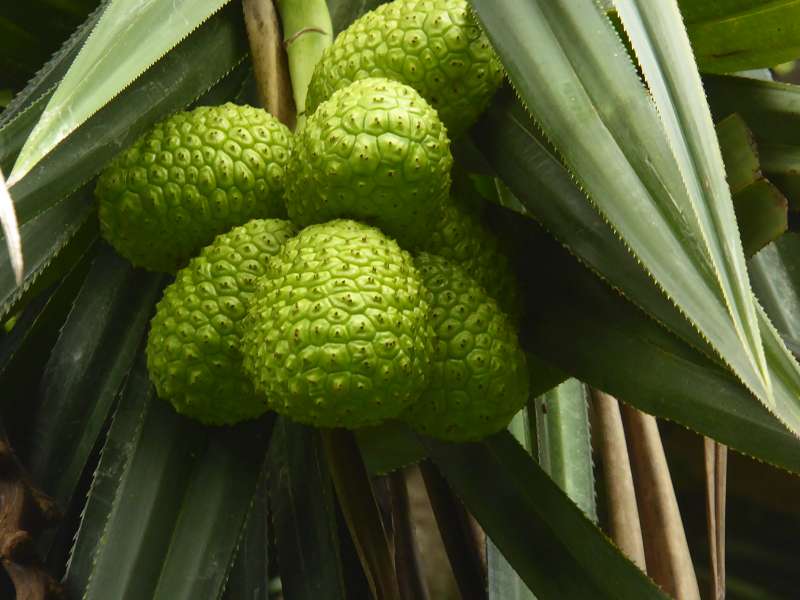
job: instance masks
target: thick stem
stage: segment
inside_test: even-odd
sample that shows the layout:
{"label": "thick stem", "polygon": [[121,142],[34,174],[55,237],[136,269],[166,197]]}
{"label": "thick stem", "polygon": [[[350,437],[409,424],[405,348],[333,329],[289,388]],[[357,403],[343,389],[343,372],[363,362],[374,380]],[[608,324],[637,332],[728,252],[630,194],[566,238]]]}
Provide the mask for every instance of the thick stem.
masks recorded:
{"label": "thick stem", "polygon": [[645,554],[635,491],[624,430],[618,401],[613,397],[597,390],[593,390],[592,395],[596,420],[594,425],[603,466],[606,493],[608,498],[609,522],[609,532],[613,540],[628,557],[644,571],[646,571]]}
{"label": "thick stem", "polygon": [[286,54],[277,13],[273,0],[243,0],[243,10],[247,30],[258,94],[261,105],[288,127],[293,128],[296,113],[292,98],[291,82],[289,77]]}
{"label": "thick stem", "polygon": [[694,569],[666,458],[655,418],[627,405],[622,405],[622,414],[636,490],[638,507],[642,528],[646,561],[649,575],[666,591],[674,597],[687,600],[700,600],[700,594]]}
{"label": "thick stem", "polygon": [[299,126],[305,117],[306,95],[313,71],[323,53],[333,42],[333,28],[326,0],[277,0],[284,37],[284,44],[287,51],[295,105],[297,110]]}
{"label": "thick stem", "polygon": [[711,590],[710,597],[714,600],[724,600],[726,592],[725,573],[725,525],[727,470],[727,447],[718,443],[711,439],[706,437],[704,443],[706,490],[706,509],[708,528],[711,574]]}

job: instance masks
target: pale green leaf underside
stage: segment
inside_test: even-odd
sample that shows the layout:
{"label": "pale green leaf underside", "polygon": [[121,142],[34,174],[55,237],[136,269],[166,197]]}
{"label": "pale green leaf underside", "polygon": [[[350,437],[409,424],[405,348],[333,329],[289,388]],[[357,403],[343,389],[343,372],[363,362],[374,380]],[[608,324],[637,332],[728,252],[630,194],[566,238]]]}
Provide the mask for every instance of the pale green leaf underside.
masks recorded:
{"label": "pale green leaf underside", "polygon": [[768,394],[771,387],[761,342],[743,251],[723,162],[709,108],[706,102],[699,74],[695,65],[691,47],[675,0],[644,2],[637,0],[616,0],[617,10],[635,51],[688,191],[690,203],[699,221],[698,235],[704,240],[719,275],[719,281],[739,336],[745,336],[744,346],[755,354],[751,358],[762,376]]}
{"label": "pale green leaf underside", "polygon": [[597,522],[591,440],[586,389],[582,382],[571,378],[536,399],[536,431],[539,463],[545,471],[567,494],[593,522]]}
{"label": "pale green leaf underside", "polygon": [[[760,347],[747,342],[759,340],[757,331],[745,337],[738,336],[719,281],[720,269],[712,260],[692,203],[661,122],[622,45],[606,19],[590,1],[525,2],[473,0],[476,8],[503,60],[513,84],[594,203],[653,279],[734,373],[764,404],[771,404],[771,397],[754,357],[761,353]],[[800,431],[800,421],[789,410],[786,417],[794,431]],[[746,316],[738,312],[737,321],[750,324]],[[746,280],[735,284],[740,289],[747,286]],[[735,282],[736,273],[727,276]]]}
{"label": "pale green leaf underside", "polygon": [[39,122],[20,153],[9,178],[10,185],[20,179],[74,130],[116,96],[155,62],[230,0],[207,0],[203,2],[192,0],[113,0],[109,4],[83,47],[51,98]]}

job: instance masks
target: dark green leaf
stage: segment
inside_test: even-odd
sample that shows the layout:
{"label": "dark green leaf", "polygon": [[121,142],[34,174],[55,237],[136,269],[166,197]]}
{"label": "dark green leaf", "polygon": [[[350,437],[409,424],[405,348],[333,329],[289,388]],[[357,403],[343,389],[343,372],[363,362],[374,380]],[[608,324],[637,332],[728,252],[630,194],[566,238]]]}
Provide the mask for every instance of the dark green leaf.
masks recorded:
{"label": "dark green leaf", "polygon": [[208,445],[199,457],[184,495],[183,501],[153,596],[153,600],[189,600],[220,597],[242,534],[247,514],[252,505],[275,415],[270,415],[265,419],[229,428],[215,428],[208,433]]}
{"label": "dark green leaf", "polygon": [[[61,79],[99,19],[104,7],[104,2],[99,5],[62,45],[60,49],[45,63],[28,83],[23,90],[16,95],[0,116],[0,137],[5,128],[24,113],[32,112],[35,116],[32,120],[28,133],[32,128],[43,110],[56,85]],[[23,138],[14,152],[14,158],[22,146]],[[39,106],[33,110],[29,110],[35,102]],[[9,173],[10,167],[4,166],[4,170]]]}
{"label": "dark green leaf", "polygon": [[367,471],[353,433],[342,429],[326,429],[320,431],[326,458],[341,509],[374,596],[386,600],[400,600],[400,588],[397,580],[394,562],[389,546],[388,539]]}
{"label": "dark green leaf", "polygon": [[770,67],[800,57],[800,0],[783,0],[779,2],[744,0],[678,0],[700,69],[707,72],[728,73],[762,67]]}
{"label": "dark green leaf", "polygon": [[[19,302],[30,288],[35,285],[46,270],[62,253],[69,257],[81,255],[92,241],[96,238],[97,226],[94,216],[94,208],[87,190],[85,188],[53,206],[21,226],[20,231],[25,261],[24,270],[24,278],[22,286],[17,286],[12,270],[8,268],[0,268],[0,318],[8,314]],[[9,265],[8,249],[3,238],[0,242],[0,264]],[[59,263],[61,267],[72,265]],[[63,269],[57,276],[58,278],[63,274]]]}
{"label": "dark green leaf", "polygon": [[755,256],[750,262],[751,276],[754,288],[760,300],[776,327],[786,339],[792,341],[796,347],[800,346],[800,235],[796,233],[786,233]]}
{"label": "dark green leaf", "polygon": [[677,338],[615,292],[577,262],[561,247],[533,224],[524,224],[518,237],[538,260],[527,268],[527,276],[549,294],[529,298],[529,319],[526,325],[525,342],[531,350],[583,381],[651,414],[673,420],[742,452],[800,474],[800,442],[746,391],[729,372]]}
{"label": "dark green leaf", "polygon": [[95,260],[54,347],[40,383],[38,408],[32,425],[30,455],[27,462],[34,481],[64,509],[68,506],[91,452],[107,420],[120,386],[131,368],[162,285],[163,276],[133,270],[129,263],[120,258],[105,246]]}
{"label": "dark green leaf", "polygon": [[776,186],[766,179],[762,178],[734,194],[733,200],[737,218],[741,224],[741,236],[745,254],[750,257],[769,243],[783,234],[788,229],[788,203],[786,198]]}
{"label": "dark green leaf", "polygon": [[144,360],[141,356],[112,425],[91,490],[66,579],[71,590],[81,590],[85,598],[141,598],[218,597],[222,591],[242,528],[255,491],[268,438],[269,423],[262,421],[243,424],[233,428],[205,428],[175,413],[168,403],[155,398],[146,376]]}
{"label": "dark green leaf", "polygon": [[800,152],[797,141],[800,137],[800,86],[789,84],[742,77],[709,75],[704,78],[704,83],[715,118],[720,119],[734,113],[740,114],[754,133],[763,170],[767,177],[784,192],[795,209],[800,206]]}
{"label": "dark green leaf", "polygon": [[435,516],[440,535],[444,544],[452,571],[461,595],[462,600],[481,600],[487,598],[487,583],[483,576],[483,569],[480,550],[468,515],[460,501],[453,493],[437,468],[428,459],[420,463],[420,469],[428,496]]}
{"label": "dark green leaf", "polygon": [[260,479],[253,502],[249,510],[243,536],[238,548],[235,561],[226,584],[223,600],[269,600],[269,590],[268,585],[270,576],[269,567],[270,525],[269,526],[267,480],[266,467]]}
{"label": "dark green leaf", "polygon": [[543,598],[662,598],[668,597],[615,547],[610,541],[548,476],[508,432],[501,432],[480,442],[460,445],[425,440],[431,457],[456,493],[534,593]]}
{"label": "dark green leaf", "polygon": [[144,353],[140,351],[135,366],[129,376],[113,418],[97,469],[96,469],[63,581],[66,591],[70,597],[83,598],[94,568],[96,550],[102,542],[104,531],[126,469],[136,449],[135,441],[140,434],[146,412],[154,397],[154,391],[148,378]]}
{"label": "dark green leaf", "polygon": [[10,182],[18,181],[68,136],[139,77],[163,56],[230,0],[207,0],[203,2],[164,0],[110,0],[97,23],[53,93],[39,121],[21,150],[9,178]]}
{"label": "dark green leaf", "polygon": [[310,428],[296,424],[283,418],[278,418],[268,456],[269,466],[268,480],[272,521],[275,532],[279,564],[284,594],[290,600],[316,600],[320,598],[343,600],[347,597],[341,557],[332,484],[324,458],[318,434]]}
{"label": "dark green leaf", "polygon": [[91,179],[116,153],[125,148],[156,121],[186,106],[221,79],[243,60],[247,53],[246,39],[241,22],[240,7],[232,4],[210,19],[159,61],[122,93],[79,128],[11,189],[19,220],[24,223]]}
{"label": "dark green leaf", "polygon": [[[586,202],[561,164],[534,135],[530,123],[510,96],[502,94],[475,131],[478,146],[524,205],[561,243],[610,283],[690,345],[682,343],[587,272],[554,243],[537,246],[537,232],[526,229],[522,236],[531,236],[520,249],[521,256],[536,257],[523,265],[535,282],[535,289],[548,289],[548,295],[537,295],[528,311],[532,321],[544,327],[532,339],[537,345],[536,353],[559,368],[650,413],[668,417],[742,451],[794,470],[798,469],[797,446],[790,433],[764,409],[754,406],[753,397],[704,352],[704,343],[657,290],[605,224]],[[563,273],[543,270],[548,260],[557,262]],[[778,384],[784,374],[774,356]],[[629,368],[627,363],[652,366]],[[719,389],[725,390],[726,400],[721,400]],[[776,386],[776,393],[792,394]],[[594,302],[585,302],[587,296],[596,296]],[[660,345],[671,350],[667,354],[659,349]],[[646,355],[652,363],[640,362]],[[554,307],[545,301],[552,296]]]}
{"label": "dark green leaf", "polygon": [[748,127],[743,118],[735,112],[716,124],[716,132],[725,167],[728,184],[732,193],[735,193],[761,178],[761,171],[758,153],[752,131]]}

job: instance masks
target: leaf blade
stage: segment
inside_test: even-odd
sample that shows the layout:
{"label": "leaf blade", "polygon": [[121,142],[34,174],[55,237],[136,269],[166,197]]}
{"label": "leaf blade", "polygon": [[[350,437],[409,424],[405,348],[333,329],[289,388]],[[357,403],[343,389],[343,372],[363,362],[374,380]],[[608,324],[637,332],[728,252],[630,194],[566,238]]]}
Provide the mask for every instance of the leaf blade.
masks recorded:
{"label": "leaf blade", "polygon": [[[628,561],[519,445],[508,432],[501,432],[476,443],[466,444],[448,444],[427,439],[425,443],[433,460],[453,488],[535,594],[542,597],[643,598],[666,598],[662,591],[634,565]],[[485,493],[487,487],[493,490],[491,497]]]}
{"label": "leaf blade", "polygon": [[[623,47],[603,15],[592,2],[492,2],[473,0],[474,5],[517,89],[598,208],[673,303],[757,396],[769,403],[769,397],[762,378],[750,357],[757,351],[747,348],[736,334],[714,272],[714,265],[696,233],[698,224],[686,218],[693,212],[678,168],[665,140],[660,122]],[[792,425],[800,432],[800,422]]]}
{"label": "leaf blade", "polygon": [[48,103],[38,124],[23,147],[10,175],[10,185],[19,180],[64,139],[135,80],[157,60],[222,7],[229,0],[215,0],[199,3],[188,0],[139,0],[135,5],[127,0],[110,0],[97,23]]}

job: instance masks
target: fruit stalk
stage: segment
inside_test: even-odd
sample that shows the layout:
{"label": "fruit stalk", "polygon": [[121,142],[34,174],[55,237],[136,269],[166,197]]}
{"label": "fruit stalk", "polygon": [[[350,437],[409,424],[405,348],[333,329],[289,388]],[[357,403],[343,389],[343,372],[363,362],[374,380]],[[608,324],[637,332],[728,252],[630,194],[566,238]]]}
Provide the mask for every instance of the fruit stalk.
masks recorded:
{"label": "fruit stalk", "polygon": [[295,108],[292,101],[291,83],[286,67],[287,61],[286,52],[280,33],[280,25],[274,0],[243,0],[243,10],[251,53],[259,101],[262,107],[272,114],[288,127],[293,128],[295,123]]}
{"label": "fruit stalk", "polygon": [[277,4],[282,26],[286,51],[288,55],[289,67],[298,119],[298,126],[304,121],[307,92],[312,73],[324,50],[333,43],[333,28],[329,12],[325,0],[277,0]]}

